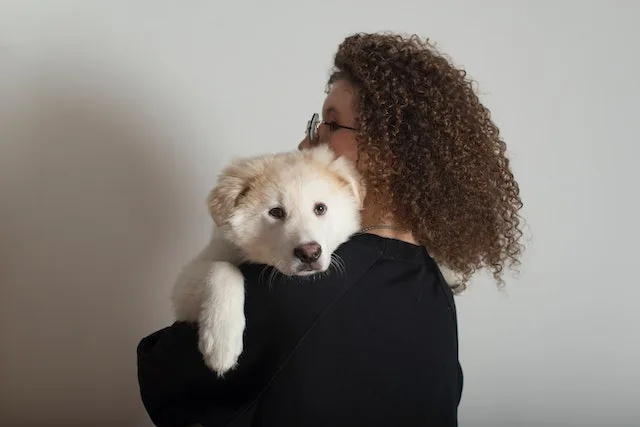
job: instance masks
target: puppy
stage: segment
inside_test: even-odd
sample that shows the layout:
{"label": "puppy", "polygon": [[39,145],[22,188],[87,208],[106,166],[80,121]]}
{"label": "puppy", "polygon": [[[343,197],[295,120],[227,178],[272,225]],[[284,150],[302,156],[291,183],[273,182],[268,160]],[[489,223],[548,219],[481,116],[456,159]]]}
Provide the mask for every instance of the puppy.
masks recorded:
{"label": "puppy", "polygon": [[208,208],[216,227],[207,246],[182,271],[174,287],[172,295],[176,319],[182,321],[199,322],[199,348],[208,367],[221,376],[235,366],[243,348],[243,336],[245,327],[244,306],[245,293],[243,276],[238,267],[239,263],[248,262],[270,265],[287,276],[304,276],[327,271],[331,264],[333,252],[359,230],[365,189],[360,176],[351,162],[334,154],[327,146],[323,145],[307,150],[273,154],[238,160],[222,171],[217,184],[208,197]]}

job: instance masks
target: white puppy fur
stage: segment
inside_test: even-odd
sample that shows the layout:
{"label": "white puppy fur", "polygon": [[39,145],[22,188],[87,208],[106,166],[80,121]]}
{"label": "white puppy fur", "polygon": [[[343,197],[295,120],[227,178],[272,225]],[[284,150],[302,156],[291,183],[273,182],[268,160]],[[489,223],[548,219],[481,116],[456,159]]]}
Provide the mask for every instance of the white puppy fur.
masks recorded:
{"label": "white puppy fur", "polygon": [[182,271],[174,287],[172,295],[176,320],[199,322],[199,346],[206,364],[220,376],[235,366],[243,348],[243,336],[245,327],[244,304],[245,297],[244,278],[238,267],[241,262],[250,262],[272,266],[283,274],[301,276],[324,272],[330,267],[334,251],[360,229],[361,212],[365,191],[361,178],[351,162],[335,154],[325,145],[308,150],[273,154],[238,160],[222,171],[216,186],[211,192],[208,199],[209,210],[216,226],[208,244]]}
{"label": "white puppy fur", "polygon": [[[211,238],[206,247],[181,271],[172,293],[176,320],[197,322],[199,326],[199,347],[207,366],[220,376],[235,366],[242,351],[245,326],[244,305],[245,297],[244,278],[238,267],[239,263],[248,262],[270,265],[285,275],[303,276],[323,272],[330,268],[334,251],[360,229],[361,211],[365,194],[365,187],[353,164],[323,145],[307,150],[266,155],[238,160],[222,171],[216,186],[209,195],[208,206],[215,225]],[[452,271],[441,267],[441,271],[450,285],[459,279]]]}

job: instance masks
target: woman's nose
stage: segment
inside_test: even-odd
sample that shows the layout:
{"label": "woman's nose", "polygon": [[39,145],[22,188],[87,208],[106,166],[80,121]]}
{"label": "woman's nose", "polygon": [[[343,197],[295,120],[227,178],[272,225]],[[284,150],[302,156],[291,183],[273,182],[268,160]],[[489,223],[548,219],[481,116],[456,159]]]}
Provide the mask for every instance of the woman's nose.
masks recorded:
{"label": "woman's nose", "polygon": [[298,150],[309,149],[311,146],[310,142],[308,137],[306,137],[299,143],[298,148]]}

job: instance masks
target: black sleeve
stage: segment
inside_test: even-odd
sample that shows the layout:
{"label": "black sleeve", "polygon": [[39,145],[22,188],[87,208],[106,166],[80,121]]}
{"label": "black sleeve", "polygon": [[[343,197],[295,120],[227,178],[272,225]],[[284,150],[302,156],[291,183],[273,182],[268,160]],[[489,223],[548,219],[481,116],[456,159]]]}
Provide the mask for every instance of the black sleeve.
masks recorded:
{"label": "black sleeve", "polygon": [[220,378],[206,366],[198,347],[198,335],[197,324],[178,322],[144,337],[139,343],[137,349],[138,382],[141,399],[150,418],[156,426],[186,426],[207,420],[211,425],[223,425],[253,400],[269,378],[271,360],[266,356],[269,333],[269,304],[261,287],[249,286],[246,293],[245,312],[247,319],[244,348],[237,367]]}

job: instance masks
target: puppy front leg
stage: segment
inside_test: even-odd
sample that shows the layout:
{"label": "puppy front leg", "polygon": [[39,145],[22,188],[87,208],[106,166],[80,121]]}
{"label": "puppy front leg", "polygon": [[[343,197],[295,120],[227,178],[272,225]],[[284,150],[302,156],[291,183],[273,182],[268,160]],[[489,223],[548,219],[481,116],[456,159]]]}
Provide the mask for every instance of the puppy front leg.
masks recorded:
{"label": "puppy front leg", "polygon": [[195,259],[182,269],[174,285],[171,296],[171,300],[173,305],[174,315],[177,321],[198,322],[199,318],[205,291],[210,280],[210,275],[214,270],[214,261],[199,259]]}
{"label": "puppy front leg", "polygon": [[176,320],[181,321],[195,322],[199,319],[205,292],[209,283],[213,282],[211,275],[215,270],[215,261],[224,261],[234,263],[238,263],[242,260],[238,250],[226,240],[220,229],[214,228],[209,242],[180,272],[172,290],[171,298]]}
{"label": "puppy front leg", "polygon": [[243,349],[243,337],[246,323],[244,313],[245,290],[244,285],[244,278],[238,267],[228,262],[221,261],[212,263],[203,292],[203,297],[199,320],[199,348],[208,367],[221,376],[230,369],[234,368]]}

